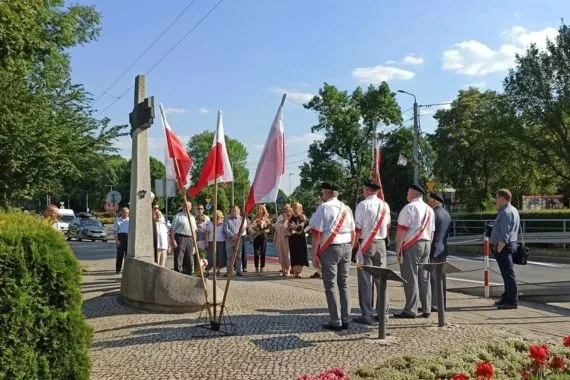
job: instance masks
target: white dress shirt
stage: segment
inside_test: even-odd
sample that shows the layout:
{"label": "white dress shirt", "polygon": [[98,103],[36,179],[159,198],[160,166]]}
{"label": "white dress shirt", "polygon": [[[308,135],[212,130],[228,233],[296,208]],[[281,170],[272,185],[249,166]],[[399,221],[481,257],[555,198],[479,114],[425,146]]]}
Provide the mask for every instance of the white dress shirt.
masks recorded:
{"label": "white dress shirt", "polygon": [[360,238],[364,240],[369,238],[382,215],[385,209],[385,215],[381,225],[376,234],[374,240],[386,239],[388,235],[389,229],[391,222],[390,209],[389,205],[374,194],[369,196],[357,205],[355,213],[355,218],[356,230],[361,232]]}
{"label": "white dress shirt", "polygon": [[435,218],[432,209],[423,201],[422,197],[418,197],[407,204],[400,212],[398,219],[398,228],[404,229],[406,232],[404,242],[407,242],[413,238],[420,230],[422,226],[423,226],[428,215],[430,215],[430,221],[422,233],[419,240],[426,240],[431,241],[433,232],[435,231]]}
{"label": "white dress shirt", "polygon": [[[336,226],[337,220],[340,220],[340,215],[343,209],[346,209],[346,216],[340,229],[331,244],[338,244],[351,243],[352,237],[352,233],[355,229],[355,225],[353,215],[351,209],[340,201],[336,198],[330,198],[327,202],[323,202],[317,209],[310,219],[309,224],[312,230],[317,231],[323,234],[323,239],[325,239],[331,234]],[[322,239],[321,244],[325,242]]]}
{"label": "white dress shirt", "polygon": [[128,235],[129,229],[129,218],[124,219],[120,216],[116,218],[116,219],[113,226],[113,231],[118,234],[121,233],[127,233]]}

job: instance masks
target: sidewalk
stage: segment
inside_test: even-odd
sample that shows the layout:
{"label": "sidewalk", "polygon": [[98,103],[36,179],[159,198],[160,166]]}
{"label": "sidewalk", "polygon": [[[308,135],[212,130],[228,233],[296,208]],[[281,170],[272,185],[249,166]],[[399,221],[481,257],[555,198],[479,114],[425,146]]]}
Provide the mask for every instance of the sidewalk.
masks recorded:
{"label": "sidewalk", "polygon": [[[251,273],[232,282],[228,302],[229,313],[238,333],[232,336],[222,336],[196,326],[199,313],[178,315],[146,313],[123,306],[120,301],[120,277],[107,269],[113,268],[113,259],[91,260],[81,261],[87,270],[83,278],[82,293],[85,300],[84,310],[90,324],[94,329],[94,338],[91,356],[93,362],[92,379],[186,379],[190,378],[211,379],[292,379],[304,373],[315,373],[327,368],[339,366],[350,372],[364,365],[376,364],[392,356],[421,354],[428,355],[452,346],[517,336],[544,341],[560,342],[562,337],[570,333],[570,312],[565,309],[523,303],[518,310],[497,311],[490,300],[457,293],[448,293],[448,327],[438,328],[435,313],[428,319],[402,320],[390,319],[387,332],[401,340],[398,345],[384,346],[368,343],[366,339],[377,334],[377,326],[368,327],[352,323],[349,330],[337,333],[322,330],[321,324],[327,321],[326,303],[321,280],[283,278],[278,275],[278,266],[273,263],[268,265],[268,272],[261,277]],[[404,306],[403,290],[399,284],[391,284],[389,288],[392,311]],[[356,278],[351,271],[351,287],[353,314],[358,315]],[[226,281],[220,280],[219,284],[222,288]],[[313,271],[309,268],[305,274],[310,275]]]}

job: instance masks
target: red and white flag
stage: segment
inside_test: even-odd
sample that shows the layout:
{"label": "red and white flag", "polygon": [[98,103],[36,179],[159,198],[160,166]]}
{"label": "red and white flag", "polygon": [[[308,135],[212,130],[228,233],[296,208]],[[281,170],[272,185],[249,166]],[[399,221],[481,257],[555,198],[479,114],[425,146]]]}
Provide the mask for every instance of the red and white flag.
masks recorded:
{"label": "red and white flag", "polygon": [[286,98],[286,94],[284,94],[273,122],[261,156],[256,171],[255,177],[250,190],[244,214],[247,215],[258,203],[271,203],[276,201],[279,189],[281,178],[285,172],[285,146],[282,109]]}
{"label": "red and white flag", "polygon": [[190,180],[191,176],[192,161],[186,149],[178,136],[176,136],[167,121],[162,104],[160,106],[161,120],[165,131],[167,150],[168,154],[166,155],[170,158],[172,166],[169,169],[169,159],[165,163],[167,175],[168,176],[172,177],[172,169],[174,172],[174,177],[176,178],[179,189],[187,187],[191,184]]}
{"label": "red and white flag", "polygon": [[215,134],[213,143],[210,151],[204,163],[199,179],[195,186],[189,189],[189,196],[195,196],[205,187],[214,183],[216,179],[220,183],[231,182],[234,180],[233,173],[227,152],[224,132],[222,112],[219,109],[218,114],[217,130]]}
{"label": "red and white flag", "polygon": [[381,141],[377,135],[374,140],[373,145],[373,155],[371,175],[373,181],[382,187],[378,190],[377,195],[380,199],[384,200],[384,196],[381,179],[380,170],[382,158],[381,155]]}

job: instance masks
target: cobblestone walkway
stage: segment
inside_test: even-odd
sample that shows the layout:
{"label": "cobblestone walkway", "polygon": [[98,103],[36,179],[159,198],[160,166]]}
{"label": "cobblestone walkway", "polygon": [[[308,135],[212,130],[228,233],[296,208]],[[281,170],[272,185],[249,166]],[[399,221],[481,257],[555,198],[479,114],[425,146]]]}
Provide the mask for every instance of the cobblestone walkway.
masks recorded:
{"label": "cobblestone walkway", "polygon": [[[265,276],[249,274],[232,282],[228,304],[231,320],[235,325],[236,335],[223,336],[199,327],[199,314],[158,314],[142,312],[122,305],[119,297],[120,277],[102,268],[112,268],[112,260],[90,260],[82,262],[86,268],[83,280],[84,311],[95,332],[91,356],[93,362],[92,379],[292,379],[304,373],[315,373],[330,367],[339,366],[350,372],[364,365],[375,364],[392,356],[409,354],[433,354],[445,347],[506,337],[515,336],[559,342],[561,337],[570,333],[570,315],[567,310],[533,304],[525,304],[517,310],[497,311],[490,300],[454,293],[448,293],[448,328],[437,328],[437,317],[389,321],[388,331],[400,340],[399,345],[381,346],[368,340],[377,333],[377,328],[351,324],[349,330],[337,333],[322,330],[321,324],[327,321],[326,302],[320,279],[284,279],[278,275],[276,265],[271,263]],[[394,311],[403,306],[403,289],[396,284],[389,287],[391,304]],[[359,313],[355,276],[351,276],[353,314]]]}

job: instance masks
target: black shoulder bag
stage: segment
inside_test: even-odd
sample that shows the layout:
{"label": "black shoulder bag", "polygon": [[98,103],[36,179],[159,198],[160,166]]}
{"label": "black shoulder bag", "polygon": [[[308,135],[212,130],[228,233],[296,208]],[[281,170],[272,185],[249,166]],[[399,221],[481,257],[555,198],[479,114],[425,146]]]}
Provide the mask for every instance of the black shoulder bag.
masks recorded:
{"label": "black shoulder bag", "polygon": [[526,265],[529,257],[530,255],[530,251],[528,247],[526,246],[524,238],[524,228],[522,228],[521,231],[522,243],[517,243],[517,248],[513,255],[513,260],[514,264],[521,265]]}

